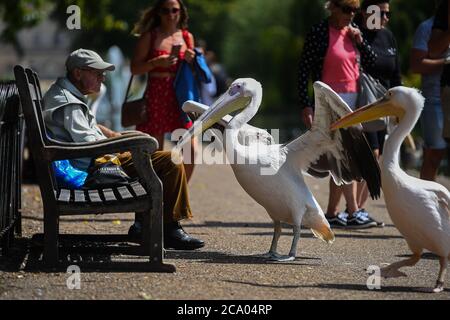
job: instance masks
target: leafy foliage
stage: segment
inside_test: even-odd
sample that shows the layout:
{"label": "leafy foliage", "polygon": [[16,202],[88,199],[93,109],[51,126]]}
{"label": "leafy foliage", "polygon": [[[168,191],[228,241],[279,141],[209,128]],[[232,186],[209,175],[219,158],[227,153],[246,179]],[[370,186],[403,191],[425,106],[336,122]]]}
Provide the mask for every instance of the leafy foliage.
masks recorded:
{"label": "leafy foliage", "polygon": [[[190,29],[197,39],[204,39],[208,45],[224,63],[232,77],[254,77],[264,85],[264,103],[261,113],[279,114],[284,117],[295,114],[295,120],[298,125],[299,120],[297,102],[296,74],[298,61],[305,35],[311,26],[326,16],[324,8],[325,0],[312,1],[308,0],[207,0],[185,0],[190,16]],[[80,6],[82,13],[82,30],[74,32],[76,36],[72,47],[83,47],[94,48],[98,51],[106,51],[111,45],[118,45],[129,58],[132,53],[135,39],[131,36],[130,32],[140,13],[152,1],[132,0],[98,0],[94,1],[82,0],[1,0],[0,5],[0,17],[6,26],[1,35],[1,40],[15,44],[20,51],[16,38],[17,31],[33,26],[50,15],[64,27],[67,19],[66,8],[73,4]],[[420,22],[432,15],[434,8],[434,1],[412,0],[390,0],[393,14],[389,26],[398,40],[403,72],[408,85],[418,85],[418,76],[409,76],[409,53],[415,30]]]}

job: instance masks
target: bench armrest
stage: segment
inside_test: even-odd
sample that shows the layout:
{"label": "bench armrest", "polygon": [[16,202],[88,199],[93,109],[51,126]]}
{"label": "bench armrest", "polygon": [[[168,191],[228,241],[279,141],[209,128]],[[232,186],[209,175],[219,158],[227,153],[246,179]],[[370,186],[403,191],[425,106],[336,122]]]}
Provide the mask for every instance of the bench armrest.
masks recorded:
{"label": "bench armrest", "polygon": [[121,133],[123,135],[133,135],[146,134],[140,131],[132,130],[127,130],[126,131],[122,131],[118,132]]}
{"label": "bench armrest", "polygon": [[156,139],[146,134],[133,135],[125,135],[118,137],[87,143],[62,143],[53,140],[51,145],[45,147],[45,152],[44,156],[46,160],[51,161],[88,157],[93,158],[101,155],[136,150],[145,151],[152,155],[158,148],[158,143]]}

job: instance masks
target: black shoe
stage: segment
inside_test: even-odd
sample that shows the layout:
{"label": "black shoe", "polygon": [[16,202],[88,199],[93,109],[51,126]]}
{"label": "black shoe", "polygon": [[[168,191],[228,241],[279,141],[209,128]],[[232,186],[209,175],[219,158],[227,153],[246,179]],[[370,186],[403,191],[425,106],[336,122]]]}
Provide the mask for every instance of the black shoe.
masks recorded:
{"label": "black shoe", "polygon": [[128,236],[131,241],[141,241],[142,235],[142,227],[140,223],[138,222],[136,222],[132,225],[131,225],[128,231]]}
{"label": "black shoe", "polygon": [[187,233],[182,228],[179,223],[170,223],[164,226],[164,248],[168,249],[183,250],[192,250],[204,247],[204,241],[194,238]]}

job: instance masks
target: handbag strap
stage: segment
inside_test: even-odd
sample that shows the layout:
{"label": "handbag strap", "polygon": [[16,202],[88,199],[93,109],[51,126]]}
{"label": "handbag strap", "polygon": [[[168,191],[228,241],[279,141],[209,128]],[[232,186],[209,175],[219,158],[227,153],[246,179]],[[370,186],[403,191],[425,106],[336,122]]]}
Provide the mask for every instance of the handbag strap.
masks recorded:
{"label": "handbag strap", "polygon": [[[150,57],[154,46],[154,42],[156,38],[155,30],[152,30],[150,33],[150,47],[148,56]],[[128,84],[127,89],[125,96],[124,103],[126,103],[129,97],[129,94],[134,76],[132,73]],[[145,95],[145,91],[147,90],[149,78],[149,76],[147,80],[147,84],[146,88],[144,92],[144,97]]]}
{"label": "handbag strap", "polygon": [[131,75],[127,88],[125,96],[124,104],[125,103],[127,102],[129,93],[131,88],[132,82],[134,76],[132,75]]}
{"label": "handbag strap", "polygon": [[182,35],[184,40],[186,44],[188,49],[193,49],[193,43],[192,45],[191,40],[190,38],[188,29],[183,29],[182,31]]}

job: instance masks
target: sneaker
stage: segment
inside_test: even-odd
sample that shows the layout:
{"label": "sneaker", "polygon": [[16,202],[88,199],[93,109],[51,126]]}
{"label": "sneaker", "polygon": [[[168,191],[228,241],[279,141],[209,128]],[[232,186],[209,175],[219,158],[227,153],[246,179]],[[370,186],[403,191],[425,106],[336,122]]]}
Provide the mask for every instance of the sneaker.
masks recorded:
{"label": "sneaker", "polygon": [[351,229],[364,229],[368,228],[375,227],[378,225],[375,221],[358,211],[353,216],[348,218],[347,220],[347,224],[346,228]]}
{"label": "sneaker", "polygon": [[331,218],[326,216],[326,218],[331,228],[345,228],[347,225],[347,219],[344,213],[340,212],[337,216]]}
{"label": "sneaker", "polygon": [[381,228],[385,226],[385,224],[384,222],[378,221],[374,219],[369,215],[368,211],[363,208],[357,211],[363,216],[367,218],[372,221],[374,221],[377,225],[377,227],[381,227]]}

